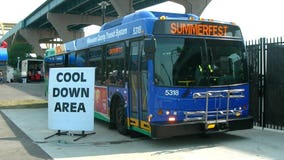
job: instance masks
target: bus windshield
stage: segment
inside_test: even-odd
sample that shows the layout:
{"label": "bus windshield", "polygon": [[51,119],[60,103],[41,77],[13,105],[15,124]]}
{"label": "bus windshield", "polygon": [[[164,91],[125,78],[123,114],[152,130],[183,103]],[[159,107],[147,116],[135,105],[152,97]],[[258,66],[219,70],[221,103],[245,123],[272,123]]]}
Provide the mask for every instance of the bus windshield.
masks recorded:
{"label": "bus windshield", "polygon": [[157,39],[157,49],[154,60],[155,66],[155,84],[162,86],[202,86],[225,85],[241,83],[247,82],[247,66],[246,55],[244,45],[242,41],[223,40],[188,38],[165,38],[161,37]]}

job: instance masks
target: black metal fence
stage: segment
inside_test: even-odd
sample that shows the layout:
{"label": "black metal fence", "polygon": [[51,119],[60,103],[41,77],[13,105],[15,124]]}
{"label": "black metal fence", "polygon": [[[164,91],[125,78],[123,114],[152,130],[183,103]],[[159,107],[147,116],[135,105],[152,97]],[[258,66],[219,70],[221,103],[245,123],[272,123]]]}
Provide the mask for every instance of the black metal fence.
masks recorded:
{"label": "black metal fence", "polygon": [[269,39],[265,38],[260,38],[259,40],[251,41],[247,41],[246,44],[248,53],[250,77],[250,103],[251,109],[250,111],[254,117],[254,122],[256,126],[275,129],[284,130],[284,41],[280,38],[273,38]]}

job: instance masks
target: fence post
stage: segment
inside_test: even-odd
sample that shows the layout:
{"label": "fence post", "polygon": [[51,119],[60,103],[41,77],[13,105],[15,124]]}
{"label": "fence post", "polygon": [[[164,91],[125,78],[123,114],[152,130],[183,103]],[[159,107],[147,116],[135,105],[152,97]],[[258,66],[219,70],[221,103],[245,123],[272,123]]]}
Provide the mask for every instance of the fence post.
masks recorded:
{"label": "fence post", "polygon": [[265,119],[265,78],[266,62],[266,49],[267,45],[266,42],[266,38],[260,38],[260,48],[261,46],[260,53],[260,84],[260,94],[261,92],[260,99],[261,115],[261,123],[262,129],[264,129]]}

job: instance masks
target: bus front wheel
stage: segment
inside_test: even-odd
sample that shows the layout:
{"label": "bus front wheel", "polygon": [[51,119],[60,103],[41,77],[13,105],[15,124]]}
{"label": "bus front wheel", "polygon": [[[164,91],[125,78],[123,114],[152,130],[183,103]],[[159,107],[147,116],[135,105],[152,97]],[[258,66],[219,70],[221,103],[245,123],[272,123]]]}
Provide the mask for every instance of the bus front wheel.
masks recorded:
{"label": "bus front wheel", "polygon": [[120,105],[117,109],[116,107],[116,125],[118,132],[124,135],[127,135],[128,134],[127,123],[126,111],[124,107],[122,106],[124,105]]}

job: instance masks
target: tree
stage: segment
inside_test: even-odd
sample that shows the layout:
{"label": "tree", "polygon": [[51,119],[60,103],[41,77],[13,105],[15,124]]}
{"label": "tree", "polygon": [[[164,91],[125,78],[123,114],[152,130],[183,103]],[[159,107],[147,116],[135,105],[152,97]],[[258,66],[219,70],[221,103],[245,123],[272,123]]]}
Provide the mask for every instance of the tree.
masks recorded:
{"label": "tree", "polygon": [[31,45],[27,44],[19,43],[21,44],[17,43],[19,44],[14,44],[10,47],[8,49],[8,64],[14,68],[18,67],[17,66],[18,58],[19,56],[21,61],[22,60],[26,59],[26,55],[27,53],[31,53],[32,49],[33,49]]}

